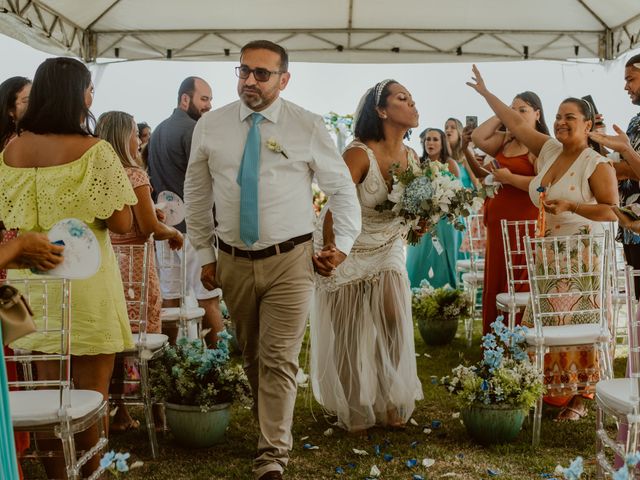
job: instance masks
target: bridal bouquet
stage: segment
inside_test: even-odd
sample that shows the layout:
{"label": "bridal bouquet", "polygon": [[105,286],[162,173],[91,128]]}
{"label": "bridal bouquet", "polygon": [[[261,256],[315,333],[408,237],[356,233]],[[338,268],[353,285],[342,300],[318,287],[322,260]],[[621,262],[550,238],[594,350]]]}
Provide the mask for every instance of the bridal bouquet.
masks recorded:
{"label": "bridal bouquet", "polygon": [[409,244],[414,245],[418,243],[419,237],[416,231],[419,227],[426,226],[427,231],[433,231],[441,218],[446,217],[451,224],[458,230],[464,230],[464,225],[460,217],[466,217],[481,207],[485,197],[492,197],[496,190],[492,187],[476,190],[464,188],[459,179],[449,172],[447,166],[437,162],[427,161],[423,167],[409,168],[403,172],[397,163],[392,166],[393,185],[386,201],[376,206],[376,210],[381,211],[390,210],[397,215],[402,216],[411,227],[407,239]]}

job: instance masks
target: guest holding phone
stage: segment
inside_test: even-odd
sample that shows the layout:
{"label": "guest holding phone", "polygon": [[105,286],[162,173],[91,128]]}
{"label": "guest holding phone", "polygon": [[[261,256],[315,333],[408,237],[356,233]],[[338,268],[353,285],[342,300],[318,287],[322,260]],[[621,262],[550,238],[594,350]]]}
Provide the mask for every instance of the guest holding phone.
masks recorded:
{"label": "guest holding phone", "polygon": [[[471,139],[475,145],[495,159],[485,167],[479,164],[471,151],[466,156],[470,166],[479,178],[485,178],[491,172],[495,181],[500,182],[502,186],[494,197],[486,199],[484,207],[484,222],[487,232],[483,294],[483,334],[487,333],[491,330],[490,325],[498,315],[496,304],[496,295],[507,291],[507,276],[500,220],[505,219],[509,221],[524,220],[536,220],[539,211],[530,200],[528,192],[528,184],[535,174],[534,164],[536,157],[529,151],[528,147],[503,128],[502,123],[497,116],[493,116],[471,132],[469,128],[464,128],[463,139],[467,146]],[[544,117],[542,105],[538,96],[529,90],[515,96],[510,107],[519,114],[530,127],[546,135],[549,133]],[[511,240],[515,244],[515,238]]]}

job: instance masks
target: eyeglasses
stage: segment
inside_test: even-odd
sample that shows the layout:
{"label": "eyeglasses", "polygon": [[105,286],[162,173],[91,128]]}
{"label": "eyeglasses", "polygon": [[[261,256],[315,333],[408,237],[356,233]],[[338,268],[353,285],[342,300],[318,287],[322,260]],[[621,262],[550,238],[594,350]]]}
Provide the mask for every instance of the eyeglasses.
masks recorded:
{"label": "eyeglasses", "polygon": [[235,67],[235,72],[238,77],[242,79],[247,79],[253,73],[255,80],[259,82],[267,82],[272,74],[281,74],[285,72],[277,71],[270,71],[266,69],[262,68],[258,68],[252,69],[245,65],[240,65],[242,66]]}

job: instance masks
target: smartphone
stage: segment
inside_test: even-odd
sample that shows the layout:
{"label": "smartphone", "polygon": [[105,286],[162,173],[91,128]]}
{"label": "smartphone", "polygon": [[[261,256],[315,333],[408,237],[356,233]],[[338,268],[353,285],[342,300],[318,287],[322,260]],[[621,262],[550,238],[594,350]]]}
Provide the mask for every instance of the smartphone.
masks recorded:
{"label": "smartphone", "polygon": [[466,116],[465,122],[466,126],[467,127],[471,127],[469,128],[474,129],[476,128],[478,124],[478,120],[477,116]]}

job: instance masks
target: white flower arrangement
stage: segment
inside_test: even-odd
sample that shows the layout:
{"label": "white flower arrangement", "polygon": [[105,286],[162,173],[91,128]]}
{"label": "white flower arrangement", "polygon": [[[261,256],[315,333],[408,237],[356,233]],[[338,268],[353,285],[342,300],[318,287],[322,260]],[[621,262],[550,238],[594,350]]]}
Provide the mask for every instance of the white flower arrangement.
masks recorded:
{"label": "white flower arrangement", "polygon": [[278,153],[282,154],[285,158],[289,158],[288,156],[282,147],[277,141],[275,138],[270,138],[266,141],[266,145],[268,149],[276,153]]}

